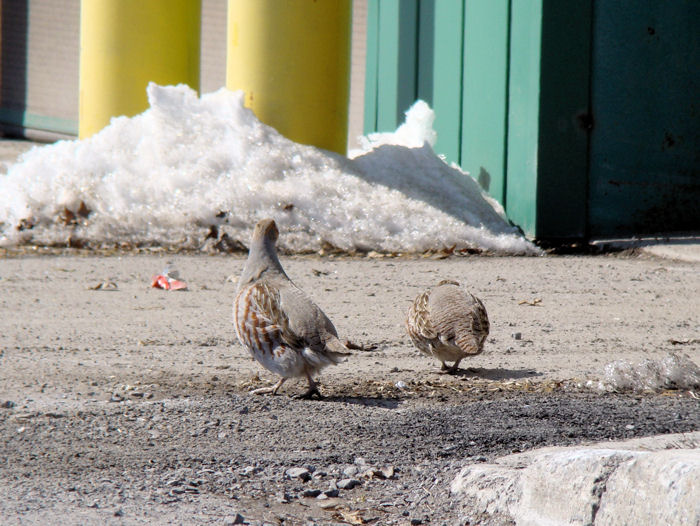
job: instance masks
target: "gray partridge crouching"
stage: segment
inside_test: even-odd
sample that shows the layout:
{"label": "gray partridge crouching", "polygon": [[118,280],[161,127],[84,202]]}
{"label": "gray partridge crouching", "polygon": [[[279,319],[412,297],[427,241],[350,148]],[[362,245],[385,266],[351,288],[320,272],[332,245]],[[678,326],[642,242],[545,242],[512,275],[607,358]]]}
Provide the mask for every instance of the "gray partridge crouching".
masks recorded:
{"label": "gray partridge crouching", "polygon": [[302,397],[322,396],[312,376],[326,366],[339,363],[348,355],[346,346],[338,339],[336,330],[332,323],[316,304],[287,277],[278,258],[275,245],[279,232],[273,219],[263,219],[257,223],[253,233],[248,256],[239,284],[233,307],[233,319],[239,340],[262,366],[281,377],[274,386],[255,390],[254,394],[271,393],[275,395],[286,379],[293,377],[305,377],[310,387]]}
{"label": "gray partridge crouching", "polygon": [[[461,360],[466,357],[481,354],[490,326],[486,310],[482,302],[455,281],[444,280],[416,297],[409,309],[406,321],[407,331],[412,341],[421,353],[436,358],[442,362],[442,369],[455,374]],[[451,367],[446,366],[449,361],[455,362]]]}

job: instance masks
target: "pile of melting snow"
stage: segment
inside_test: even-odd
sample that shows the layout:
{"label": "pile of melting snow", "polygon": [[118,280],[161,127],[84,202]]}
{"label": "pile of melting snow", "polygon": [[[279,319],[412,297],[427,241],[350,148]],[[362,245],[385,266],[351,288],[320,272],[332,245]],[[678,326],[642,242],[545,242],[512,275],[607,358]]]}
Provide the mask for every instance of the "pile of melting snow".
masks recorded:
{"label": "pile of melting snow", "polygon": [[635,392],[663,390],[667,389],[696,390],[700,388],[700,367],[686,356],[674,353],[670,353],[658,359],[648,359],[635,363],[625,360],[619,360],[609,363],[605,367],[603,377],[596,386],[599,390],[614,391],[631,391]]}
{"label": "pile of melting snow", "polygon": [[200,97],[184,85],[163,87],[151,83],[147,89],[150,109],[132,118],[118,117],[94,137],[32,148],[0,177],[0,245],[61,245],[78,243],[92,247],[124,245],[197,249],[203,247],[208,236],[247,246],[251,228],[259,218],[274,217],[281,231],[279,246],[288,252],[306,252],[331,247],[344,251],[414,252],[475,248],[503,254],[536,254],[540,251],[509,225],[499,204],[484,194],[475,181],[456,166],[446,164],[432,149],[436,135],[432,127],[434,112],[419,100],[406,114],[406,121],[395,133],[371,135],[362,139],[362,148],[349,158],[288,140],[272,128],[261,123],[243,104],[243,93],[223,89]]}

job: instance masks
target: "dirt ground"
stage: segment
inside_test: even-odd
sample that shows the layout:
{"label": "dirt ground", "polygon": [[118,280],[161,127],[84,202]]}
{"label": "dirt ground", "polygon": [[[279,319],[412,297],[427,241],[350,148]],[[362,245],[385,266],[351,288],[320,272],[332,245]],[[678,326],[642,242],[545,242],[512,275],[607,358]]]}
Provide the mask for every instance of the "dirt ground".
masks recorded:
{"label": "dirt ground", "polygon": [[[77,251],[61,255],[16,255],[0,254],[0,512],[3,524],[454,524],[468,512],[450,497],[448,486],[461,466],[532,448],[700,430],[700,403],[695,392],[679,390],[640,394],[603,392],[585,387],[586,381],[601,379],[605,364],[618,359],[637,361],[677,352],[700,364],[700,265],[628,253],[597,256],[401,258],[282,257],[289,276],[315,299],[336,325],[340,336],[358,347],[347,362],[324,371],[319,377],[325,400],[301,401],[289,397],[304,390],[303,382],[287,381],[278,397],[249,395],[249,389],[272,383],[275,378],[252,361],[236,339],[231,320],[231,303],[245,256],[176,255],[161,253],[102,256]],[[492,323],[485,353],[461,364],[465,369],[455,376],[439,374],[439,363],[420,355],[412,346],[402,324],[410,301],[424,288],[446,278],[461,280],[483,299]],[[173,265],[190,287],[185,292],[151,289],[151,276]],[[471,523],[490,524],[475,511]]]}

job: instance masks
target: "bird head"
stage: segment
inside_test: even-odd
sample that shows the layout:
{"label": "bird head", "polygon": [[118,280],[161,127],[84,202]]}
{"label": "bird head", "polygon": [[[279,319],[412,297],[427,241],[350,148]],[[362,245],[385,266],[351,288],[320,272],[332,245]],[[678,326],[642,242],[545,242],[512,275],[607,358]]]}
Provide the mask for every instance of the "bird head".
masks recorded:
{"label": "bird head", "polygon": [[275,244],[279,235],[278,229],[274,220],[267,218],[259,221],[254,228],[250,246],[248,258],[244,267],[243,273],[239,282],[239,290],[244,286],[252,282],[261,278],[264,274],[275,273],[280,274],[286,277],[285,273],[278,258]]}
{"label": "bird head", "polygon": [[274,245],[279,237],[279,231],[274,220],[270,218],[266,218],[259,221],[254,228],[253,237],[253,241],[265,241]]}

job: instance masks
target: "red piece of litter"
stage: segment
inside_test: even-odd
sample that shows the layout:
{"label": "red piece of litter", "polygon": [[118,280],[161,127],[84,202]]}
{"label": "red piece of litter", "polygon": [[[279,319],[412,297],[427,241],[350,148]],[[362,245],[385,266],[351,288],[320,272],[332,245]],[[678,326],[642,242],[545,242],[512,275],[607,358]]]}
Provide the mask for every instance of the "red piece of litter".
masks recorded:
{"label": "red piece of litter", "polygon": [[161,274],[153,276],[151,286],[153,288],[160,288],[166,290],[183,290],[187,289],[187,285],[185,282],[171,278],[166,275]]}

